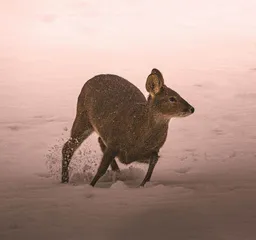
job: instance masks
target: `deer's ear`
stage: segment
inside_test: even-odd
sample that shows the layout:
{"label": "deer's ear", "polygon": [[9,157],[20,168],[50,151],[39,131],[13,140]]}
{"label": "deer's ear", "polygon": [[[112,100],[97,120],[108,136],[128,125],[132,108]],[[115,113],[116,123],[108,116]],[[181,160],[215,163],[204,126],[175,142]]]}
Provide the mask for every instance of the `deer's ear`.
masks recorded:
{"label": "deer's ear", "polygon": [[158,77],[162,79],[163,83],[164,81],[162,73],[158,70],[159,69],[153,68],[151,72],[151,74],[155,74],[159,76]]}
{"label": "deer's ear", "polygon": [[162,88],[164,84],[164,81],[162,75],[160,71],[156,69],[153,69],[151,73],[148,77],[146,83],[146,90],[150,93],[152,97],[161,91]]}

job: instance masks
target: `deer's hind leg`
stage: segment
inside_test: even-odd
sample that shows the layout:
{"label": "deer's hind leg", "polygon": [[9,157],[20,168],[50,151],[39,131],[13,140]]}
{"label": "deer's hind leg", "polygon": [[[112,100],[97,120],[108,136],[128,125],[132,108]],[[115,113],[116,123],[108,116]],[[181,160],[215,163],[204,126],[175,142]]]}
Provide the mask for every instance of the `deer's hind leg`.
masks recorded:
{"label": "deer's hind leg", "polygon": [[69,175],[68,168],[72,157],[74,153],[84,140],[89,137],[92,133],[94,131],[92,126],[89,121],[88,117],[87,117],[85,112],[79,113],[77,113],[76,117],[73,124],[71,131],[71,135],[69,139],[64,145],[62,149],[62,177],[61,182],[64,183],[68,183],[69,181]]}

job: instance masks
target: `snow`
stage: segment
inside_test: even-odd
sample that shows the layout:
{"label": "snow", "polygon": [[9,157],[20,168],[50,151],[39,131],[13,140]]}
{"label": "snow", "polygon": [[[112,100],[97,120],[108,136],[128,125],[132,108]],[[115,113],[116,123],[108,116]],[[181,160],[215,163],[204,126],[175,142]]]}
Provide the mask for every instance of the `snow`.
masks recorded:
{"label": "snow", "polygon": [[[239,240],[256,240],[256,149],[256,82],[255,59],[255,1],[217,1],[209,6],[200,1],[200,8],[184,0],[189,6],[188,10],[178,3],[169,5],[169,1],[163,1],[163,5],[151,3],[149,12],[144,11],[146,2],[111,1],[113,6],[98,6],[80,1],[64,1],[51,5],[51,1],[35,1],[26,0],[21,8],[14,9],[7,3],[0,8],[2,21],[9,15],[13,17],[8,25],[1,21],[4,33],[0,41],[0,165],[0,240],[33,239],[91,240],[110,239],[124,239]],[[195,107],[195,114],[183,119],[175,119],[171,122],[167,140],[160,153],[161,157],[153,173],[152,181],[143,188],[138,187],[148,167],[137,163],[127,167],[119,163],[121,170],[115,177],[110,169],[93,189],[88,183],[95,172],[102,156],[95,134],[85,141],[71,162],[71,184],[60,184],[61,147],[68,137],[75,114],[77,97],[85,81],[99,73],[114,73],[126,78],[136,85],[145,93],[145,79],[154,66],[163,72],[166,84],[178,92]],[[147,26],[143,32],[141,15],[150,23],[162,26],[153,30]],[[166,16],[170,25],[167,30],[161,16]],[[83,19],[88,14],[89,23],[96,25],[85,26]],[[148,13],[158,9],[154,18]],[[139,38],[128,37],[135,31]],[[139,24],[132,26],[131,19]],[[149,35],[153,41],[147,41]],[[173,15],[168,14],[170,8]]]}

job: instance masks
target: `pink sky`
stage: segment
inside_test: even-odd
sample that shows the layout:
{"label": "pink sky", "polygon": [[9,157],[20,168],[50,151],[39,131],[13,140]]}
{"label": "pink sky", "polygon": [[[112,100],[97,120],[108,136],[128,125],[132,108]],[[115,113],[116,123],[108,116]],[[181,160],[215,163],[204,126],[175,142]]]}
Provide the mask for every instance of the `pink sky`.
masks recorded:
{"label": "pink sky", "polygon": [[56,0],[52,1],[48,0],[25,0],[21,1],[17,0],[9,0],[0,2],[0,18],[1,36],[0,43],[1,47],[10,46],[10,47],[34,45],[42,47],[52,45],[70,45],[79,44],[82,48],[111,49],[122,49],[128,46],[137,48],[144,47],[158,47],[163,48],[174,46],[186,46],[200,44],[206,40],[213,40],[219,42],[223,37],[230,38],[234,37],[242,39],[247,38],[256,38],[256,2],[253,0],[227,0],[223,1],[219,0],[213,1],[193,0],[170,1],[168,0],[152,1],[140,0],[141,1],[115,0],[106,1]]}
{"label": "pink sky", "polygon": [[[128,65],[133,69],[137,66],[148,68],[154,65],[160,66],[164,70],[171,67],[176,68],[204,68],[204,66],[229,67],[235,68],[242,66],[253,69],[256,55],[256,1],[252,0],[218,0],[214,1],[190,0],[173,1],[165,0],[154,1],[116,0],[107,1],[103,0],[84,1],[78,0],[22,0],[9,0],[0,2],[0,27],[1,31],[0,46],[0,60],[15,59],[21,61],[51,61],[50,67],[59,63],[62,67],[64,63],[69,64],[92,64],[98,72],[103,71],[112,71],[116,65],[120,65],[124,68]],[[113,66],[107,66],[111,62]]]}

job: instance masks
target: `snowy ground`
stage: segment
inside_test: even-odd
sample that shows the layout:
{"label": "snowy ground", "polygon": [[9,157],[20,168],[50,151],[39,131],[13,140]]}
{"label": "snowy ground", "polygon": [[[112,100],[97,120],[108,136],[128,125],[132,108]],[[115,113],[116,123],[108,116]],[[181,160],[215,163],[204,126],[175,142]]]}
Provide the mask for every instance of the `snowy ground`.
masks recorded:
{"label": "snowy ground", "polygon": [[[125,182],[120,181],[113,185],[110,176],[106,177],[93,189],[81,181],[85,176],[79,174],[86,163],[95,168],[94,163],[98,164],[101,154],[96,142],[95,134],[88,140],[77,153],[73,163],[74,173],[73,184],[61,185],[57,179],[60,161],[60,148],[69,133],[66,128],[70,128],[73,117],[74,106],[68,106],[71,110],[65,112],[57,111],[53,113],[54,104],[61,108],[65,108],[46,91],[42,93],[46,99],[48,93],[53,101],[43,108],[43,96],[36,94],[28,83],[19,86],[20,100],[11,105],[14,92],[7,89],[17,88],[10,83],[0,87],[9,100],[1,102],[1,110],[15,116],[2,115],[1,124],[1,139],[0,228],[0,239],[107,239],[233,239],[255,239],[256,235],[255,225],[256,221],[256,177],[255,150],[256,128],[255,122],[256,104],[255,73],[249,70],[244,72],[234,74],[236,85],[220,83],[196,81],[185,88],[180,87],[184,96],[188,96],[196,108],[196,113],[187,119],[175,119],[171,124],[169,137],[161,153],[162,157],[154,173],[152,182],[143,189],[136,188],[144,173],[146,167],[136,165],[130,169],[123,169],[123,173],[127,178]],[[28,85],[31,92],[31,100],[24,97]],[[65,96],[59,90],[54,97],[60,98],[59,94]],[[76,101],[74,94],[67,99],[74,97],[72,104]],[[38,92],[38,85],[33,89]],[[81,89],[77,86],[77,93]],[[124,175],[120,180],[125,180]],[[227,88],[228,94],[224,94]]]}
{"label": "snowy ground", "polygon": [[[74,47],[71,42],[64,46],[45,44],[29,46],[22,36],[11,44],[10,39],[0,41],[0,129],[0,165],[0,240],[33,239],[60,239],[64,240],[97,239],[123,239],[232,240],[256,240],[256,149],[256,97],[255,34],[250,35],[242,23],[233,32],[217,33],[218,39],[205,38],[196,34],[204,30],[198,20],[198,29],[187,33],[187,27],[175,33],[162,44],[162,49],[155,51],[147,45],[142,49],[124,51],[125,42],[111,45],[107,34],[105,42],[118,50],[112,51],[108,45],[97,50],[79,44]],[[167,141],[161,151],[161,158],[154,172],[152,180],[145,188],[136,188],[146,172],[146,166],[133,164],[131,168],[121,165],[122,171],[119,182],[112,184],[110,171],[93,189],[86,182],[96,168],[102,156],[94,134],[87,140],[76,154],[72,163],[72,184],[64,185],[59,183],[60,150],[68,135],[74,117],[77,97],[84,82],[94,75],[102,72],[115,73],[124,77],[133,82],[145,93],[144,84],[147,76],[154,66],[163,71],[166,84],[177,91],[196,108],[195,114],[185,119],[176,119],[171,122]],[[236,0],[232,8],[237,10],[251,21],[249,12],[250,8],[243,9],[244,2]],[[225,16],[227,9],[215,5],[218,14]],[[54,21],[54,16],[48,15],[42,20],[48,24]],[[46,35],[54,34],[60,25],[48,31],[44,29]],[[197,20],[199,13],[187,16],[189,20]],[[17,19],[7,29],[17,29]],[[70,7],[65,0],[63,16]],[[229,21],[215,25],[228,28]],[[237,12],[229,11],[229,19],[233,19]],[[53,40],[60,41],[63,36],[55,34]],[[172,40],[176,33],[183,41]],[[144,14],[143,5],[136,7]],[[42,29],[40,37],[47,39]],[[181,14],[183,8],[178,8],[177,13]],[[76,27],[81,19],[73,22]],[[128,11],[124,17],[130,20]],[[200,17],[206,20],[207,14]],[[30,34],[28,29],[23,35]],[[34,2],[26,0],[30,5]],[[29,14],[28,21],[33,18]],[[79,9],[84,5],[78,5]]]}

